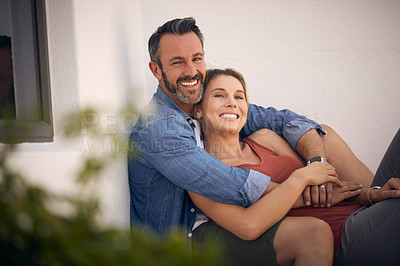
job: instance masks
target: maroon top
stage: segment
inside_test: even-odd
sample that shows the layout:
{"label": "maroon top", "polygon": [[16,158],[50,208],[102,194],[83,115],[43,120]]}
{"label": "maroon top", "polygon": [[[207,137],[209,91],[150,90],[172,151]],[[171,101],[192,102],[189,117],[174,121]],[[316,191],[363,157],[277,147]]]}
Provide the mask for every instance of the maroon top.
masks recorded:
{"label": "maroon top", "polygon": [[[272,181],[279,183],[281,183],[287,179],[296,169],[303,167],[303,165],[296,159],[287,155],[278,155],[273,151],[261,145],[249,138],[246,138],[241,140],[248,144],[261,160],[261,163],[257,164],[241,164],[236,167],[256,170],[271,177]],[[359,204],[355,202],[347,202],[343,201],[329,208],[325,208],[303,207],[290,210],[287,216],[310,216],[318,218],[327,222],[331,227],[334,237],[335,255],[338,248],[346,220],[350,215],[360,208]]]}

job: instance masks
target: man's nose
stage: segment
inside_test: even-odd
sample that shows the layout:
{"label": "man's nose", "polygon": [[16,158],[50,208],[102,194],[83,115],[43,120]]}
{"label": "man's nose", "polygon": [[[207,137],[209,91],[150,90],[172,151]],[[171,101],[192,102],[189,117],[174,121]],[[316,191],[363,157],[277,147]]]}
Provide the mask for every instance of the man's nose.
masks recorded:
{"label": "man's nose", "polygon": [[188,76],[192,77],[196,75],[197,73],[197,69],[193,63],[192,62],[188,62],[190,63],[185,64],[184,72],[182,73],[186,76]]}

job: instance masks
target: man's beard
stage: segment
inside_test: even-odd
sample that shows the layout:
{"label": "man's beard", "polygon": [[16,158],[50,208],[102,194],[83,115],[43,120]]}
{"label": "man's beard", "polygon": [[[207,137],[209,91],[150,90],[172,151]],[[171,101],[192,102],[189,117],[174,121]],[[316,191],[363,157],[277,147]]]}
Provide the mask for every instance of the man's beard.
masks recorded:
{"label": "man's beard", "polygon": [[[195,98],[193,97],[184,95],[182,91],[179,88],[177,84],[175,87],[175,85],[169,82],[163,70],[161,70],[164,83],[165,86],[167,90],[173,94],[176,99],[183,103],[188,104],[195,104],[201,101],[203,94],[204,90],[203,85],[203,77],[204,76],[199,73],[192,77],[187,76],[182,78],[179,78],[177,82],[179,84],[180,81],[188,81],[192,80],[199,79],[199,82],[201,82],[201,88],[199,93]],[[194,97],[194,93],[193,91],[193,95]]]}

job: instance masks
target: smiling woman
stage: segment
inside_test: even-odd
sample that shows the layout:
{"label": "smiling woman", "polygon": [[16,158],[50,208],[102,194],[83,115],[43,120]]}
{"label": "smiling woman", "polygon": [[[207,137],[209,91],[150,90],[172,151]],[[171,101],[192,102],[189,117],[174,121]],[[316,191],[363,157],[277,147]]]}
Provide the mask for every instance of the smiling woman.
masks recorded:
{"label": "smiling woman", "polygon": [[[216,236],[222,242],[226,255],[238,265],[267,265],[286,264],[292,261],[302,262],[306,265],[317,263],[321,265],[331,265],[333,258],[333,238],[329,226],[321,220],[309,217],[283,218],[292,206],[297,203],[302,192],[307,185],[325,180],[337,181],[332,167],[328,165],[317,165],[297,172],[295,167],[291,170],[287,167],[287,180],[278,187],[271,183],[267,190],[267,195],[248,208],[214,201],[196,193],[188,192],[193,201],[200,210],[197,213],[193,234],[195,240],[201,243],[206,243]],[[257,165],[264,161],[248,142],[239,142],[239,133],[246,123],[249,106],[247,99],[246,83],[242,75],[234,69],[214,69],[207,71],[203,100],[195,108],[195,116],[201,123],[205,150],[210,154],[229,166],[239,166],[245,164]],[[295,158],[296,165],[299,169],[303,165]]]}
{"label": "smiling woman", "polygon": [[244,125],[246,121],[248,110],[248,106],[247,93],[244,79],[241,74],[232,69],[228,69],[223,72],[220,70],[215,70],[207,71],[205,83],[208,89],[204,92],[203,99],[208,99],[200,102],[195,109],[195,118],[196,118],[202,121],[202,129],[204,133],[204,142],[206,146],[211,141],[206,139],[210,135],[213,130],[221,134],[236,134]]}

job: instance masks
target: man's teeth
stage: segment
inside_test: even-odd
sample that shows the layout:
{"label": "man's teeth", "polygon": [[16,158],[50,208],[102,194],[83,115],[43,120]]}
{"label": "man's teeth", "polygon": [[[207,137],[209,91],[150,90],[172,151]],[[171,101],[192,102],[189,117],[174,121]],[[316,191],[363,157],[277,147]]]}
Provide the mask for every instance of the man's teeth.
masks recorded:
{"label": "man's teeth", "polygon": [[238,115],[232,114],[224,114],[220,116],[223,118],[237,119],[238,117]]}
{"label": "man's teeth", "polygon": [[194,80],[193,82],[181,82],[180,84],[184,86],[193,86],[197,84],[198,80]]}

